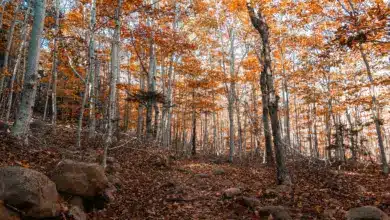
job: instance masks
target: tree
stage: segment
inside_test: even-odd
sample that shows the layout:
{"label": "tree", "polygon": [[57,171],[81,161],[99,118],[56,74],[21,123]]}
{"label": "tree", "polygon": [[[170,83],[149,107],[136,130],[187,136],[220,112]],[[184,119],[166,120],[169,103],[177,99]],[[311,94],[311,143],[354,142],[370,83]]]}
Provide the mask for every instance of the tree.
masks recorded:
{"label": "tree", "polygon": [[278,114],[278,102],[279,98],[275,92],[272,72],[271,59],[271,51],[269,39],[269,29],[267,24],[260,10],[258,11],[257,16],[254,10],[249,1],[247,1],[247,6],[252,23],[261,36],[262,42],[262,64],[263,68],[262,71],[263,79],[265,79],[261,81],[261,86],[267,88],[266,102],[262,104],[267,106],[269,111],[269,117],[270,115],[274,143],[276,159],[277,167],[277,176],[278,184],[291,184],[291,180],[285,163],[285,158],[284,152],[285,148],[282,142],[280,132]]}
{"label": "tree", "polygon": [[103,161],[102,163],[103,167],[106,167],[106,164],[108,148],[112,143],[112,139],[114,130],[114,124],[116,109],[116,97],[117,93],[116,89],[117,85],[117,79],[120,71],[119,58],[120,46],[121,16],[122,0],[118,0],[115,12],[115,27],[113,36],[112,40],[111,61],[111,65],[110,88],[109,102],[108,117],[108,130],[107,137],[104,149]]}
{"label": "tree", "polygon": [[[33,25],[32,29],[29,43],[28,56],[27,68],[25,74],[24,81],[24,85],[22,93],[21,103],[19,109],[17,113],[15,122],[12,129],[12,135],[19,137],[26,136],[29,129],[29,126],[32,115],[32,108],[35,102],[36,91],[38,80],[37,68],[40,54],[40,42],[43,29],[45,14],[45,10],[46,0],[36,0],[34,8],[34,14]],[[27,137],[25,140],[27,141]]]}

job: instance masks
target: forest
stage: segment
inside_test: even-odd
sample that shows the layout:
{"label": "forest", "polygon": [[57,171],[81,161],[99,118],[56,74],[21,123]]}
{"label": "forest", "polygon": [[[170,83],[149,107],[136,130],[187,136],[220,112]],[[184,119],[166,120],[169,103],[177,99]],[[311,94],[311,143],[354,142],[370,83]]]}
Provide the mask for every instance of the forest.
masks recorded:
{"label": "forest", "polygon": [[309,219],[388,220],[390,213],[390,54],[390,1],[386,0],[0,0],[0,220],[37,219],[81,220],[110,219]]}

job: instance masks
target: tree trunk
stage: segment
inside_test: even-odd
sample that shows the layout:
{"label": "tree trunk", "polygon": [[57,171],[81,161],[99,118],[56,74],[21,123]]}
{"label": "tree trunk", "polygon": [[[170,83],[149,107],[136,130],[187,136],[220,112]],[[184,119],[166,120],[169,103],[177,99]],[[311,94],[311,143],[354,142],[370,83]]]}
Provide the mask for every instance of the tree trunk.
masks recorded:
{"label": "tree trunk", "polygon": [[[26,135],[28,130],[33,111],[33,106],[35,102],[36,90],[38,81],[37,68],[40,55],[40,42],[44,24],[45,14],[45,10],[46,0],[36,0],[34,7],[34,14],[33,25],[29,44],[28,55],[28,60],[27,69],[25,73],[23,90],[22,91],[21,103],[18,110],[15,122],[12,129],[12,133],[14,136],[21,137]],[[27,141],[27,137],[25,140]]]}
{"label": "tree trunk", "polygon": [[230,61],[229,59],[230,65],[230,87],[228,93],[228,110],[230,127],[229,142],[229,162],[233,162],[234,153],[235,149],[235,142],[234,144],[235,138],[234,118],[234,114],[235,92],[235,58],[234,47],[235,35],[233,27],[229,32],[230,44]]}
{"label": "tree trunk", "polygon": [[117,7],[115,11],[115,26],[114,33],[112,41],[111,62],[110,90],[109,95],[108,122],[108,129],[106,142],[105,144],[102,165],[105,169],[106,163],[108,148],[112,143],[112,138],[114,131],[116,107],[116,89],[118,76],[120,72],[120,62],[119,58],[120,48],[120,40],[121,20],[120,22],[121,14],[122,0],[117,0]]}
{"label": "tree trunk", "polygon": [[268,26],[260,10],[256,16],[253,7],[252,9],[249,3],[247,4],[248,8],[250,17],[253,25],[257,30],[261,36],[262,41],[263,45],[262,49],[263,67],[262,74],[266,75],[267,94],[268,98],[267,103],[262,104],[268,104],[269,114],[270,116],[275,150],[277,169],[277,178],[278,184],[291,184],[291,179],[286,166],[285,163],[284,147],[281,138],[279,125],[278,112],[278,105],[279,97],[275,94],[273,78],[272,72],[271,57],[271,52],[269,40],[269,35]]}
{"label": "tree trunk", "polygon": [[191,153],[192,155],[196,155],[196,117],[195,102],[194,104],[195,98],[195,93],[193,90],[192,98],[193,102],[192,113],[192,149]]}
{"label": "tree trunk", "polygon": [[318,140],[317,131],[317,117],[316,104],[314,101],[313,111],[314,117],[313,121],[314,129],[314,145],[315,157],[318,158],[319,158]]}
{"label": "tree trunk", "polygon": [[[149,67],[147,80],[148,98],[146,108],[147,113],[146,114],[146,137],[150,139],[153,135],[152,120],[153,113],[153,109],[155,105],[156,99],[155,83],[156,67],[156,58],[155,47],[154,38],[154,34],[152,31],[150,39],[149,40]],[[153,28],[153,22],[152,18],[148,18],[147,22],[149,27]],[[155,0],[151,0],[150,3],[153,10],[155,5]]]}
{"label": "tree trunk", "polygon": [[14,83],[16,79],[17,74],[22,58],[23,53],[23,49],[26,47],[27,35],[28,24],[27,20],[29,16],[30,12],[29,8],[26,12],[24,19],[23,27],[21,32],[21,36],[23,36],[22,42],[18,50],[18,55],[12,74],[10,85],[10,90],[7,105],[7,109],[6,113],[5,120],[8,123],[10,116],[12,106],[14,89]]}
{"label": "tree trunk", "polygon": [[367,76],[370,83],[370,92],[372,105],[371,109],[372,111],[372,116],[374,120],[376,130],[381,159],[382,165],[382,170],[385,175],[389,175],[389,166],[387,162],[383,140],[381,128],[381,120],[379,114],[379,107],[375,93],[375,84],[371,71],[370,65],[366,55],[363,49],[363,47],[359,42],[359,50],[360,52],[365,65],[366,69]]}
{"label": "tree trunk", "polygon": [[91,15],[90,19],[89,42],[89,65],[88,74],[90,74],[90,89],[91,87],[90,94],[90,100],[89,127],[89,138],[93,138],[95,136],[96,124],[96,79],[95,81],[96,75],[95,64],[96,60],[95,53],[95,39],[94,39],[96,20],[96,0],[92,0]]}
{"label": "tree trunk", "polygon": [[[144,122],[143,121],[143,117],[144,107],[142,103],[140,103],[138,104],[137,126],[137,136],[140,137],[142,136],[143,132],[143,126]],[[145,83],[144,77],[141,75],[139,80],[140,86],[140,90],[143,91],[144,91]]]}
{"label": "tree trunk", "polygon": [[[2,74],[0,82],[0,99],[3,93],[3,98],[4,100],[5,98],[5,93],[4,95],[3,92],[5,82],[8,77],[8,73],[9,71],[8,67],[9,61],[9,56],[11,49],[15,27],[17,22],[17,16],[20,9],[20,5],[17,5],[15,9],[13,19],[11,23],[10,27],[8,31],[7,38],[7,42],[4,54],[4,65],[1,70]],[[1,103],[0,105],[1,107]]]}
{"label": "tree trunk", "polygon": [[58,44],[58,37],[59,31],[60,25],[59,27],[60,5],[60,0],[56,0],[55,3],[56,12],[55,19],[55,36],[54,41],[53,58],[52,79],[52,124],[55,132],[56,127],[57,115],[57,66],[58,58],[57,60]]}

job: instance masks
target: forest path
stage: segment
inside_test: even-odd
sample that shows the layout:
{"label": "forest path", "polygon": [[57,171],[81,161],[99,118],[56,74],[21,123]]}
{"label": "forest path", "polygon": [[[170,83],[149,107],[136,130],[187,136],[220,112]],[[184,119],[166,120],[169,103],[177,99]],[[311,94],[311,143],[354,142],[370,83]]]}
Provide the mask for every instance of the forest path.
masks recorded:
{"label": "forest path", "polygon": [[[254,215],[247,207],[241,205],[234,199],[225,199],[222,193],[228,188],[241,188],[242,195],[253,196],[259,196],[263,190],[275,184],[273,170],[264,166],[257,168],[226,163],[217,163],[208,159],[197,159],[171,160],[168,167],[164,162],[163,152],[155,152],[151,153],[147,151],[123,148],[115,152],[112,156],[117,157],[123,168],[121,175],[123,186],[118,193],[118,201],[111,205],[103,215],[112,217],[116,216],[120,219],[126,219],[122,216],[132,216],[132,219],[253,219]],[[131,159],[123,155],[132,155]]]}
{"label": "forest path", "polygon": [[123,148],[114,152],[112,156],[116,157],[123,166],[121,175],[123,182],[123,187],[117,194],[117,199],[103,215],[115,219],[258,219],[255,212],[244,205],[239,196],[229,199],[224,198],[223,193],[228,188],[241,188],[241,196],[256,197],[263,206],[277,205],[286,207],[294,219],[322,219],[329,212],[337,218],[343,218],[345,211],[353,207],[368,205],[374,205],[389,213],[390,207],[383,202],[382,196],[390,191],[390,178],[371,171],[371,174],[354,172],[359,170],[338,172],[303,161],[296,161],[289,166],[294,183],[292,191],[274,196],[269,196],[268,191],[276,186],[275,168],[262,165],[260,161],[253,161],[247,164],[229,163],[208,158],[183,159],[171,160],[168,166],[166,161],[169,154],[160,149],[137,150],[132,148]]}

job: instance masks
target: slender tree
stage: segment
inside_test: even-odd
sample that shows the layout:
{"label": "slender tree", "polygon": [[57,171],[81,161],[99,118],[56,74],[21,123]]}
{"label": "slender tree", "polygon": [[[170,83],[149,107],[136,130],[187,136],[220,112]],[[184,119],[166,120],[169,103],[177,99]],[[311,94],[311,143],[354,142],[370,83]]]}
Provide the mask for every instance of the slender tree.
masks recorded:
{"label": "slender tree", "polygon": [[279,124],[278,113],[278,105],[279,97],[275,93],[272,71],[271,60],[271,52],[269,38],[269,29],[264,17],[261,12],[261,10],[258,11],[257,16],[251,4],[249,0],[247,2],[247,6],[249,13],[250,18],[253,25],[260,35],[262,40],[262,65],[263,67],[262,72],[266,77],[266,83],[262,83],[262,86],[267,85],[267,102],[262,104],[268,106],[272,129],[274,146],[275,150],[277,169],[277,176],[278,184],[291,184],[291,179],[289,173],[285,164],[285,157],[284,152],[285,148],[281,139]]}
{"label": "slender tree", "polygon": [[120,47],[120,40],[121,20],[121,16],[122,0],[118,0],[115,12],[115,26],[114,33],[112,41],[111,60],[111,65],[110,88],[109,97],[108,120],[108,129],[106,141],[104,149],[103,161],[102,163],[103,167],[106,167],[106,163],[108,148],[112,143],[112,139],[114,130],[114,124],[116,109],[116,93],[117,81],[120,70],[120,63],[119,59]]}
{"label": "slender tree", "polygon": [[[29,43],[28,56],[27,67],[24,78],[24,84],[22,92],[21,102],[17,113],[15,122],[12,129],[12,135],[19,137],[26,136],[29,128],[30,121],[32,116],[36,93],[38,78],[37,70],[40,53],[40,42],[44,24],[46,0],[36,0],[34,8],[34,16],[32,29]],[[27,137],[25,140],[27,141]]]}

